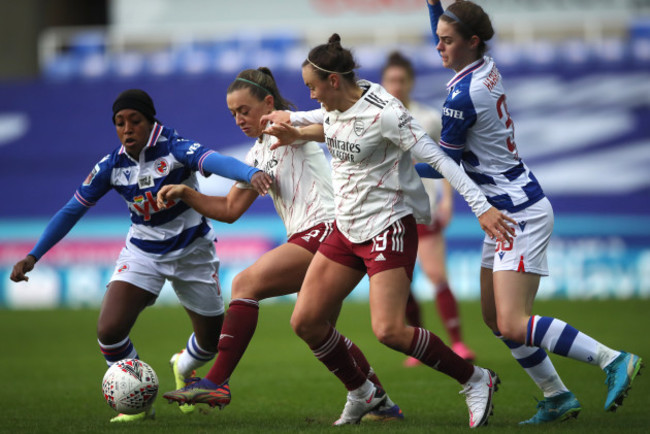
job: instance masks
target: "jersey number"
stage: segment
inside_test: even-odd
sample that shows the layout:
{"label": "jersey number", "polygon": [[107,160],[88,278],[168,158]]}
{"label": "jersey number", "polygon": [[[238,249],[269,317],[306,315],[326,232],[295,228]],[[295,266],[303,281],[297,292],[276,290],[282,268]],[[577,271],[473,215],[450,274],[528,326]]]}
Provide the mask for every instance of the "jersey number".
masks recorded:
{"label": "jersey number", "polygon": [[502,94],[500,98],[498,99],[496,107],[499,119],[503,121],[505,116],[505,127],[510,130],[510,134],[506,141],[507,147],[509,151],[515,154],[515,158],[519,160],[514,137],[514,124],[510,116],[509,112],[507,108],[506,99],[506,95]]}

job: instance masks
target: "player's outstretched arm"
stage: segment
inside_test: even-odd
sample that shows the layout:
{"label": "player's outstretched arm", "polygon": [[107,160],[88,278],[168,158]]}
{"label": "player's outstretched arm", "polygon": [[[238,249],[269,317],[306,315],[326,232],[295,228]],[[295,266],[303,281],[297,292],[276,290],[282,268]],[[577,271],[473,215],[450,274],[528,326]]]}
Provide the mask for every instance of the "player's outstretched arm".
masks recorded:
{"label": "player's outstretched arm", "polygon": [[265,126],[269,121],[276,124],[285,123],[291,124],[294,126],[305,126],[313,124],[323,124],[324,114],[322,108],[309,111],[297,111],[293,112],[289,111],[275,111],[269,114],[262,116],[260,121],[262,126]]}
{"label": "player's outstretched arm", "polygon": [[258,196],[258,192],[252,189],[233,186],[227,196],[211,196],[205,195],[183,184],[171,184],[163,186],[157,195],[157,205],[162,208],[172,206],[175,201],[181,200],[201,214],[207,217],[226,223],[232,223],[238,219],[252,204]]}
{"label": "player's outstretched arm", "polygon": [[235,158],[221,154],[217,152],[212,152],[202,159],[201,173],[205,172],[219,175],[231,179],[249,183],[257,190],[260,195],[266,195],[273,181],[269,175],[254,167],[249,166]]}
{"label": "player's outstretched arm", "polygon": [[85,213],[89,209],[77,200],[75,195],[68,203],[55,214],[49,222],[33,249],[25,258],[14,265],[10,278],[13,282],[28,281],[26,274],[32,270],[36,262],[65,236]]}
{"label": "player's outstretched arm", "polygon": [[517,224],[516,222],[489,204],[486,197],[476,185],[460,167],[457,162],[449,156],[427,135],[423,135],[411,149],[413,156],[427,163],[438,173],[442,174],[449,183],[461,194],[477,217],[482,229],[492,238],[509,242],[515,234],[515,229],[507,223]]}

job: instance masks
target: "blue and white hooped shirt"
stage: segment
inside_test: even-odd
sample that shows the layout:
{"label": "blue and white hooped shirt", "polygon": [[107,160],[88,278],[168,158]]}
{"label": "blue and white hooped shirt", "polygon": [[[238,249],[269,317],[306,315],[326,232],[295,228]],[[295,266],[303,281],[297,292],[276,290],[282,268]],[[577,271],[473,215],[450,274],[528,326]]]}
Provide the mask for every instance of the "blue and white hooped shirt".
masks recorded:
{"label": "blue and white hooped shirt", "polygon": [[211,225],[207,219],[180,200],[164,209],[159,208],[156,203],[156,195],[162,186],[168,184],[183,184],[195,189],[199,186],[195,172],[203,172],[202,163],[208,155],[215,152],[196,142],[182,138],[173,130],[156,123],[145,147],[141,152],[138,161],[131,157],[122,146],[100,160],[74,195],[77,201],[86,207],[91,207],[112,188],[123,197],[130,211],[131,225],[126,242],[127,248],[155,259],[176,259],[191,252],[189,248],[196,239],[203,238],[211,241],[216,239]]}
{"label": "blue and white hooped shirt", "polygon": [[[515,139],[515,127],[508,111],[506,97],[501,76],[493,60],[486,56],[472,63],[456,74],[447,85],[448,95],[443,105],[442,114],[442,127],[440,145],[451,154],[461,154],[461,163],[467,174],[479,187],[492,205],[498,209],[514,212],[524,209],[545,197],[543,190],[534,175],[518,155]],[[439,3],[434,6],[429,5],[431,25],[434,37],[437,42],[436,28],[442,9]]]}

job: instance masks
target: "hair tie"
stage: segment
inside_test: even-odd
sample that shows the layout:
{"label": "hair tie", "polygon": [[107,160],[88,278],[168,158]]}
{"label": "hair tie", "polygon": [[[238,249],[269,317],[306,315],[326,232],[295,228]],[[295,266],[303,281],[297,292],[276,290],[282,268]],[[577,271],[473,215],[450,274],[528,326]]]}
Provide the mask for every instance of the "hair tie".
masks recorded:
{"label": "hair tie", "polygon": [[467,31],[471,35],[475,35],[475,33],[472,29],[471,27],[470,27],[462,21],[452,12],[448,10],[445,10],[442,14],[449,17],[456,22]]}
{"label": "hair tie", "polygon": [[308,58],[306,60],[315,68],[320,70],[324,72],[335,74],[341,74],[343,75],[351,73],[354,71],[353,69],[349,71],[345,72],[334,71],[328,70],[317,65]]}
{"label": "hair tie", "polygon": [[269,90],[257,83],[253,81],[246,79],[238,77],[234,80],[245,82],[255,86],[263,90],[264,90],[265,93],[270,95],[272,94]]}

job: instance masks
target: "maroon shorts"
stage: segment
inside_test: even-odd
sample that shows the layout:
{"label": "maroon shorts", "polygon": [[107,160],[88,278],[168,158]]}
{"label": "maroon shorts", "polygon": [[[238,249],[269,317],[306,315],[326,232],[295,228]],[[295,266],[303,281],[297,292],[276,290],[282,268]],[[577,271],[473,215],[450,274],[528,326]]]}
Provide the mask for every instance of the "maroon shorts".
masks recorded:
{"label": "maroon shorts", "polygon": [[315,254],[321,244],[332,232],[334,224],[330,222],[319,224],[303,232],[296,233],[289,238],[287,242],[295,244],[300,246]]}
{"label": "maroon shorts", "polygon": [[423,238],[429,236],[439,234],[443,228],[439,218],[435,217],[432,223],[428,225],[422,224],[417,224],[417,230],[419,238]]}
{"label": "maroon shorts", "polygon": [[379,272],[402,267],[406,270],[408,278],[412,280],[417,254],[418,241],[416,223],[412,214],[397,221],[381,233],[370,240],[359,244],[352,243],[341,233],[335,225],[332,233],[321,245],[318,251],[333,261],[351,268],[366,272],[370,277]]}

